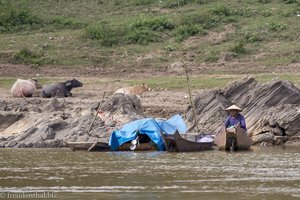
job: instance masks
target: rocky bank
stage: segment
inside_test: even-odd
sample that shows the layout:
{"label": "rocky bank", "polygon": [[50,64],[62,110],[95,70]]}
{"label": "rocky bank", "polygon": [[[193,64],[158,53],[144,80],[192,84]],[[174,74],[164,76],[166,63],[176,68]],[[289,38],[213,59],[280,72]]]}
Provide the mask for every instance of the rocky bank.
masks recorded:
{"label": "rocky bank", "polygon": [[91,141],[89,142],[99,141],[108,142],[110,134],[113,130],[132,120],[144,117],[142,107],[139,99],[134,95],[129,95],[117,94],[108,98],[101,106],[101,112],[99,112],[91,132],[87,134],[89,128],[94,118],[98,106],[98,102],[87,102],[76,98],[48,99],[33,98],[21,99],[15,99],[11,98],[0,101],[0,147],[18,147],[22,148],[29,147],[34,147],[38,148],[47,147],[65,147],[65,141]]}
{"label": "rocky bank", "polygon": [[[261,143],[265,145],[281,144],[290,141],[299,141],[300,137],[300,89],[288,81],[279,80],[275,80],[265,83],[260,83],[250,76],[241,80],[233,82],[221,89],[214,89],[201,92],[195,97],[194,102],[196,109],[196,119],[198,122],[198,126],[205,131],[213,132],[221,125],[227,114],[224,109],[233,104],[235,104],[244,109],[242,113],[245,117],[247,122],[248,131],[255,145]],[[190,127],[192,126],[194,120],[191,108],[188,108],[186,117]]]}
{"label": "rocky bank", "polygon": [[[87,141],[92,142],[97,141],[108,142],[111,132],[129,121],[145,117],[145,113],[149,116],[160,116],[169,117],[175,113],[181,112],[185,118],[188,125],[192,132],[194,119],[190,106],[184,111],[188,101],[185,93],[166,91],[161,92],[153,91],[140,98],[134,95],[115,94],[110,96],[101,102],[101,108],[97,115],[95,123],[91,133],[87,134],[89,128],[95,116],[99,100],[102,96],[100,91],[96,98],[87,98],[85,93],[78,97],[53,99],[33,98],[20,98],[0,97],[0,147],[64,147],[66,141]],[[261,83],[249,77],[230,84],[221,89],[200,90],[194,99],[196,110],[196,120],[201,131],[212,133],[222,124],[227,114],[224,109],[232,104],[236,104],[242,108],[247,122],[248,131],[255,144],[274,145],[294,141],[300,141],[300,89],[288,81],[276,80],[265,83]]]}

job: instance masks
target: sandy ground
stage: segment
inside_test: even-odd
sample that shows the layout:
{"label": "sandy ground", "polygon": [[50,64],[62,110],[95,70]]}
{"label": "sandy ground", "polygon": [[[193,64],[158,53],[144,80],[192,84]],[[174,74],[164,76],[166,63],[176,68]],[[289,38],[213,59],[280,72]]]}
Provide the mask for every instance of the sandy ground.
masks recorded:
{"label": "sandy ground", "polygon": [[[144,109],[144,114],[148,117],[167,118],[175,114],[180,113],[184,113],[188,106],[189,105],[188,92],[182,91],[169,91],[165,89],[164,90],[152,89],[152,91],[146,92],[143,95],[139,96],[141,102]],[[72,90],[73,97],[68,97],[68,101],[70,101],[76,105],[77,104],[79,105],[83,103],[90,104],[100,101],[102,99],[104,92],[106,93],[105,98],[106,99],[110,96],[119,88],[121,88],[128,85],[114,79],[109,79],[105,78],[101,79],[93,78],[82,77],[77,79],[84,83],[84,86],[81,88],[76,88]],[[0,88],[0,99],[8,99],[12,98],[10,92],[8,88]],[[64,80],[64,78],[61,79]]]}

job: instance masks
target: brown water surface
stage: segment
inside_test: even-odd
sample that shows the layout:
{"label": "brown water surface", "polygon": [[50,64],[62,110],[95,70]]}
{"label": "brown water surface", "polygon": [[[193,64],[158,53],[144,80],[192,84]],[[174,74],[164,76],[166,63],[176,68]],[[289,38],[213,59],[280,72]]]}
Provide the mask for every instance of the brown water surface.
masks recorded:
{"label": "brown water surface", "polygon": [[231,153],[219,151],[210,151],[195,153],[140,152],[108,152],[104,153],[96,152],[91,153],[85,152],[73,152],[67,149],[0,149],[0,198],[7,199],[9,194],[50,192],[56,194],[58,199],[167,199],[179,200],[186,199],[255,199],[259,200],[290,199],[300,199],[300,148],[267,147],[269,148],[255,148],[251,151]]}

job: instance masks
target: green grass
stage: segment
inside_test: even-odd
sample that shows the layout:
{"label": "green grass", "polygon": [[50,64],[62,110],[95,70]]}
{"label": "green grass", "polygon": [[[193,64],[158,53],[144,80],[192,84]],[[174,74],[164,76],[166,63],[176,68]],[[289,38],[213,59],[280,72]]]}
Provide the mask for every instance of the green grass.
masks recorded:
{"label": "green grass", "polygon": [[[232,52],[237,55],[232,62],[255,62],[258,66],[265,65],[269,67],[275,67],[279,65],[287,65],[300,62],[299,49],[299,36],[300,28],[299,24],[300,4],[299,0],[259,0],[255,1],[245,0],[212,1],[204,0],[146,0],[76,0],[70,1],[60,0],[56,1],[40,0],[22,0],[16,1],[0,0],[0,54],[10,52],[11,59],[0,59],[0,64],[19,62],[29,66],[36,65],[41,66],[46,65],[77,66],[95,66],[104,68],[113,67],[117,69],[128,68],[137,68],[150,69],[165,68],[175,61],[186,59],[184,55],[193,53],[197,54],[192,64],[196,66],[206,63],[211,64],[218,62],[220,55],[225,52]],[[215,38],[208,39],[211,33],[221,34],[226,31],[224,39],[219,42],[214,42]],[[34,55],[25,58],[16,59],[22,50],[28,48]],[[147,59],[142,59],[137,66],[135,60],[150,54],[160,54]],[[193,35],[195,45],[186,45]],[[275,43],[278,49],[270,49]],[[211,70],[207,70],[208,75]]]}
{"label": "green grass", "polygon": [[[130,85],[139,85],[143,83],[154,89],[157,88],[161,88],[171,90],[186,90],[187,86],[186,80],[185,76],[172,76],[167,78],[161,77],[138,79],[133,79],[124,81],[125,84]],[[190,78],[192,90],[197,90],[202,89],[221,88],[227,84],[235,80],[239,80],[243,78],[243,75],[201,75],[197,76],[191,76]],[[266,82],[275,79],[286,80],[290,81],[296,85],[300,87],[300,74],[253,74],[252,76],[257,80],[261,82]],[[114,79],[96,78],[83,78],[82,82],[86,85],[101,85],[110,84],[116,81]],[[9,90],[17,78],[11,77],[2,77],[0,80],[0,88],[5,90]],[[59,81],[64,81],[68,78],[60,77],[35,77],[42,85],[51,83]],[[23,77],[23,79],[28,79],[28,77]]]}
{"label": "green grass", "polygon": [[[232,81],[237,80],[243,78],[243,75],[203,75],[199,76],[191,76],[190,79],[192,88],[196,90],[198,89],[202,89],[221,88]],[[168,77],[167,79],[163,77],[158,77],[139,80],[130,80],[126,81],[127,84],[132,85],[140,84],[144,83],[153,88],[163,88],[173,90],[182,90],[187,88],[187,84],[185,76],[176,76],[174,77]],[[261,74],[252,76],[261,82],[266,82],[271,80],[275,78],[283,80],[287,80],[290,81],[298,86],[300,85],[300,74]]]}

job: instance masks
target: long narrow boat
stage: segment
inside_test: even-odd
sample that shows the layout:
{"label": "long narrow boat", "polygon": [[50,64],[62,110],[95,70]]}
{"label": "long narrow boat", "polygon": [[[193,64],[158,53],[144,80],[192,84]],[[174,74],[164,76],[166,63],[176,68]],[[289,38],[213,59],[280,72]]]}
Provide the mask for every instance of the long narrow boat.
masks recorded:
{"label": "long narrow boat", "polygon": [[252,144],[252,140],[251,139],[240,126],[239,123],[236,128],[230,129],[225,128],[225,126],[221,126],[223,127],[218,131],[217,132],[215,136],[215,142],[217,146],[218,146],[220,150],[229,150],[233,151],[238,150],[248,150]]}
{"label": "long narrow boat", "polygon": [[214,145],[214,142],[212,138],[208,137],[205,139],[203,139],[207,136],[195,135],[186,135],[188,134],[181,135],[176,131],[174,135],[174,137],[166,136],[165,137],[167,151],[187,152],[194,152],[207,150],[211,150],[213,145]]}
{"label": "long narrow boat", "polygon": [[106,143],[98,142],[65,142],[66,146],[70,148],[73,151],[105,151],[109,151],[111,150],[110,146]]}

